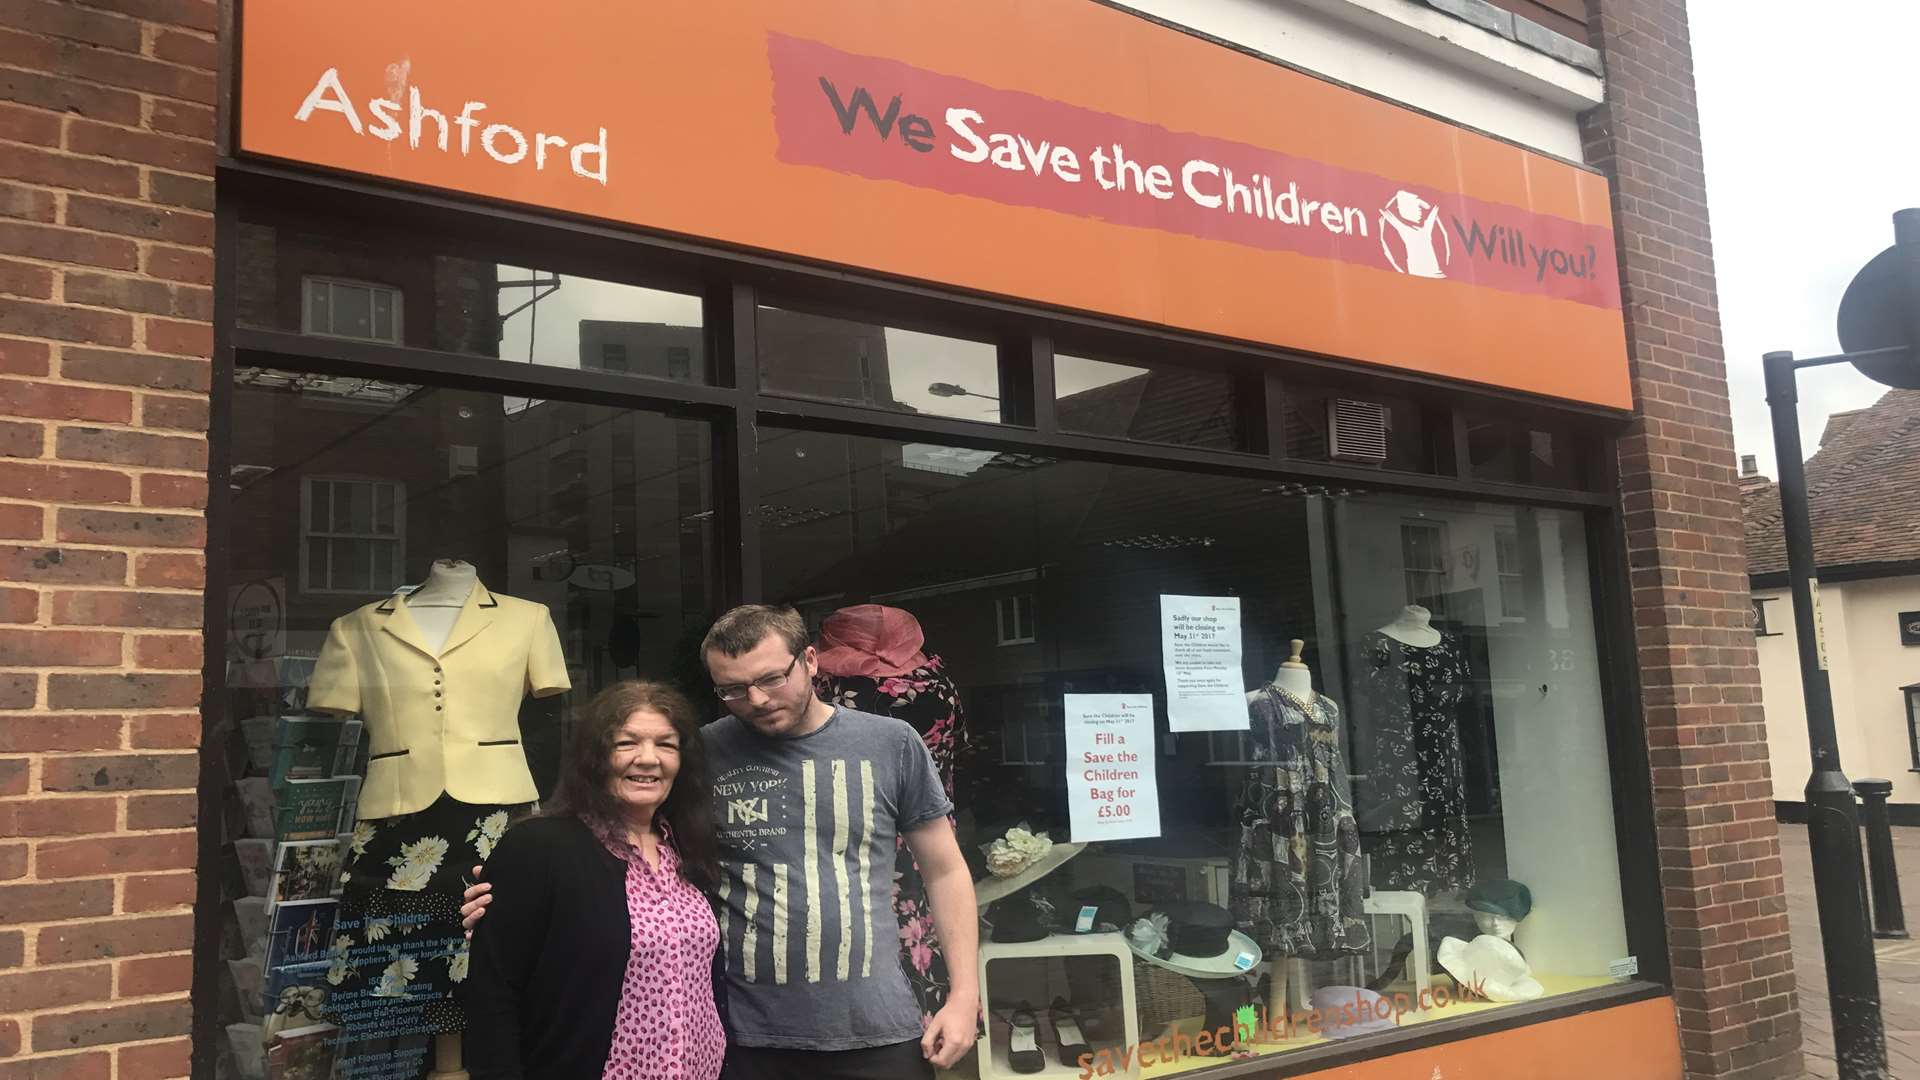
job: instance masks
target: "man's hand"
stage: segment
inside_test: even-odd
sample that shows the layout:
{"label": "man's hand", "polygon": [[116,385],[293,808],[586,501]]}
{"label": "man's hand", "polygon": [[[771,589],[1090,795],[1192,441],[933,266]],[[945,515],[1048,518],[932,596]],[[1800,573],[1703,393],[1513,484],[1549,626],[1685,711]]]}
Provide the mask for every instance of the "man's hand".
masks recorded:
{"label": "man's hand", "polygon": [[928,1024],[922,1038],[923,1055],[934,1067],[942,1069],[952,1068],[976,1043],[978,1036],[978,1003],[970,994],[953,994],[939,1012],[934,1015]]}
{"label": "man's hand", "polygon": [[473,928],[484,914],[487,905],[491,903],[491,885],[483,881],[483,866],[475,865],[472,870],[472,876],[475,883],[469,886],[463,894],[463,904],[461,908],[462,924],[469,939]]}
{"label": "man's hand", "polygon": [[936,1067],[948,1068],[958,1061],[977,1040],[979,1016],[977,961],[979,916],[972,881],[949,819],[941,817],[905,832],[906,842],[921,870],[927,890],[936,937],[945,953],[950,981],[947,1003],[929,1022],[922,1039],[923,1056]]}

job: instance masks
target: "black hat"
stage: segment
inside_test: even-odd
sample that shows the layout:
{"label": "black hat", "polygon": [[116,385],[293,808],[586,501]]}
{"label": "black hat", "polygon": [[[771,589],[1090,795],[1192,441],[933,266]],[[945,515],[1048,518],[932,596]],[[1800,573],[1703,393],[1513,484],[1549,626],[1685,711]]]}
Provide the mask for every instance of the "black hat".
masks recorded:
{"label": "black hat", "polygon": [[1196,902],[1179,902],[1164,904],[1159,910],[1167,915],[1169,944],[1173,952],[1194,957],[1216,956],[1226,951],[1234,924],[1230,912],[1216,905]]}
{"label": "black hat", "polygon": [[1108,930],[1118,930],[1125,927],[1132,919],[1131,906],[1125,895],[1118,890],[1108,886],[1095,885],[1079,889],[1071,894],[1071,909],[1068,913],[1077,932],[1079,915],[1082,909],[1089,906],[1096,908],[1091,928],[1095,931]]}
{"label": "black hat", "polygon": [[1012,895],[996,902],[989,907],[987,917],[992,926],[990,941],[1006,943],[1042,940],[1051,935],[1055,925],[1054,907],[1050,900],[1034,889],[1024,889]]}

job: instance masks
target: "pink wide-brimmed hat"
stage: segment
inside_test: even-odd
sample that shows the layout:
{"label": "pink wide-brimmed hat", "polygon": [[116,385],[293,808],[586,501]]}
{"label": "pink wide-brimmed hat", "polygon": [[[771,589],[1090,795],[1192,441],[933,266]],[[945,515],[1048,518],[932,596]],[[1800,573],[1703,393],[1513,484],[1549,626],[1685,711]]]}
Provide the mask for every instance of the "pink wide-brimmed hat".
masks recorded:
{"label": "pink wide-brimmed hat", "polygon": [[923,650],[924,634],[916,618],[905,610],[877,604],[863,604],[842,609],[827,617],[822,625],[818,655],[820,670],[831,676],[864,676],[877,678],[903,675],[928,663]]}

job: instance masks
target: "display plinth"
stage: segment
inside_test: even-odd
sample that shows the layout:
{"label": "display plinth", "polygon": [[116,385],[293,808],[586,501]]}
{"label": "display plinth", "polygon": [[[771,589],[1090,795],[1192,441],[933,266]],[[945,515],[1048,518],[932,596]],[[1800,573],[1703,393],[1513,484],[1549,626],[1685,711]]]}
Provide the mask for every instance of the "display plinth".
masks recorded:
{"label": "display plinth", "polygon": [[[1123,1022],[1123,1047],[1137,1047],[1140,1040],[1136,994],[1133,976],[1133,952],[1120,932],[1056,935],[1030,942],[982,942],[979,948],[978,970],[982,1007],[986,1014],[985,1032],[978,1041],[979,1080],[1026,1080],[1031,1077],[1080,1076],[1086,1070],[1060,1065],[1051,1048],[1043,1043],[1049,1065],[1037,1073],[1016,1073],[1011,1069],[1006,1041],[995,1041],[995,1026],[991,1014],[993,996],[990,970],[995,961],[1078,957],[1111,958],[1118,966],[1119,1006]],[[1127,1067],[1111,1075],[1129,1078],[1139,1077],[1139,1066],[1135,1056]],[[1037,1010],[1045,1009],[1045,1001],[1034,1001]]]}

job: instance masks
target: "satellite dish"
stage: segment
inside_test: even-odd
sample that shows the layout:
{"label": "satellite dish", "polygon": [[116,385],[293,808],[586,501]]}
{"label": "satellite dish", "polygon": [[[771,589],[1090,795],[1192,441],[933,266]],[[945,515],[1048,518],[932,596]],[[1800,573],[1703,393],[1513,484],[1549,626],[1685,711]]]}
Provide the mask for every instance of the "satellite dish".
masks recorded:
{"label": "satellite dish", "polygon": [[1920,389],[1920,285],[1920,209],[1906,209],[1894,214],[1896,243],[1873,258],[1857,273],[1840,302],[1837,330],[1841,346],[1846,353],[1900,349],[1854,360],[1853,365],[1864,375],[1887,386],[1902,389]]}

